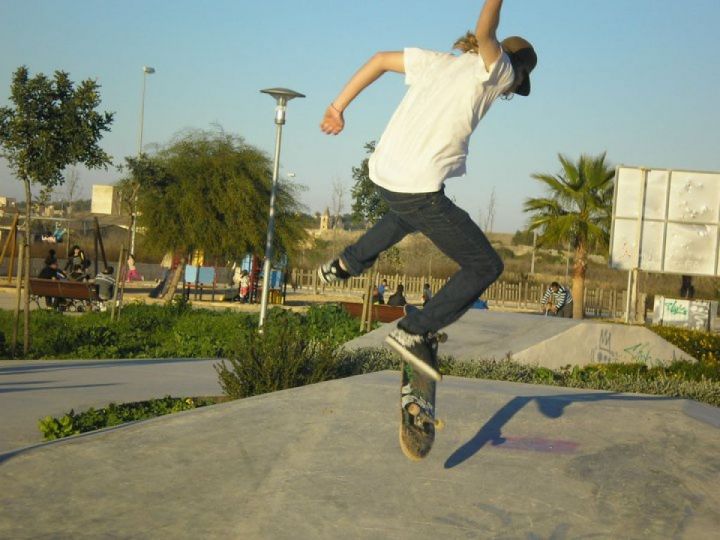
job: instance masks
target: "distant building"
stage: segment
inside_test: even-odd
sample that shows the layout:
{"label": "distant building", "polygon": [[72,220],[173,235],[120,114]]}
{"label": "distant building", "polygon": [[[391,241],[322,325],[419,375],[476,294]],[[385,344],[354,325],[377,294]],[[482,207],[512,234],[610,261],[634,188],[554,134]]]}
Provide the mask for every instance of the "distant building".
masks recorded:
{"label": "distant building", "polygon": [[47,205],[38,205],[36,209],[36,213],[40,216],[45,217],[62,217],[63,213],[61,209],[57,209],[53,204],[49,204]]}
{"label": "distant building", "polygon": [[95,184],[92,187],[91,213],[96,214],[112,215],[117,216],[121,214],[121,201],[120,192],[116,186]]}
{"label": "distant building", "polygon": [[344,224],[342,218],[339,216],[334,217],[330,215],[329,208],[326,207],[325,211],[320,216],[320,231],[323,231],[333,229],[344,229]]}
{"label": "distant building", "polygon": [[320,229],[321,231],[330,229],[330,217],[329,208],[326,208],[322,215],[320,217]]}
{"label": "distant building", "polygon": [[7,211],[15,209],[17,205],[17,202],[15,198],[0,196],[0,209],[3,209]]}
{"label": "distant building", "polygon": [[17,204],[15,198],[5,197],[0,197],[0,217],[5,217],[3,216],[14,214],[17,210]]}

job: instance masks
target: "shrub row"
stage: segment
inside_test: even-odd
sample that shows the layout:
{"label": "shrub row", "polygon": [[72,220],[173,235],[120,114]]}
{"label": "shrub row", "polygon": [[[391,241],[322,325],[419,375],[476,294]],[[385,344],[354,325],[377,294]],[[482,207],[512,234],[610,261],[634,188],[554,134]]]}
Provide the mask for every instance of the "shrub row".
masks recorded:
{"label": "shrub row", "polygon": [[97,409],[92,408],[80,413],[75,413],[73,410],[59,418],[48,416],[38,421],[38,427],[47,441],[118,425],[129,422],[147,419],[168,414],[192,409],[216,403],[215,398],[180,398],[168,396],[163,398],[117,405],[112,403],[105,408]]}
{"label": "shrub row", "polygon": [[695,358],[699,360],[716,364],[720,363],[720,334],[715,334],[706,332],[675,327],[661,326],[654,326],[650,328],[663,338]]}
{"label": "shrub row", "polygon": [[[649,367],[643,364],[609,364],[567,368],[556,370],[517,363],[510,359],[461,361],[445,357],[440,360],[440,371],[445,375],[565,387],[651,394],[692,399],[720,407],[720,376],[716,364],[704,362],[699,363],[677,362],[665,367]],[[317,356],[317,345],[297,339],[293,351],[295,362],[285,363],[277,360],[283,358],[283,340],[288,340],[293,332],[289,331],[255,338],[248,350],[235,355],[226,363],[215,364],[223,391],[232,398],[241,398],[317,382],[388,369],[399,370],[400,364],[396,356],[385,349],[364,349],[352,352],[323,350],[321,355]]]}
{"label": "shrub row", "polygon": [[[649,368],[643,364],[610,364],[568,367],[557,370],[520,364],[511,360],[483,360],[475,362],[463,362],[446,359],[441,365],[441,370],[444,374],[495,380],[576,388],[647,394],[692,399],[715,406],[720,406],[720,378],[712,366],[701,366],[691,363],[677,361],[666,367],[657,367]],[[704,372],[711,373],[713,377],[706,377]]]}
{"label": "shrub row", "polygon": [[[258,315],[230,311],[214,311],[203,309],[191,309],[189,303],[180,301],[168,306],[130,304],[124,308],[119,321],[111,322],[108,313],[87,313],[77,316],[39,310],[31,312],[31,346],[29,358],[62,358],[85,359],[123,358],[160,358],[171,357],[210,358],[227,357],[234,350],[242,350],[245,336],[257,329]],[[302,333],[309,338],[321,338],[329,344],[337,345],[359,335],[359,325],[338,305],[311,307],[305,315],[290,313],[280,308],[271,309],[268,313],[267,325],[271,326],[276,317],[284,324],[291,319],[296,326],[302,327]],[[12,333],[12,312],[3,310],[0,314],[0,357],[9,357],[9,337]]]}

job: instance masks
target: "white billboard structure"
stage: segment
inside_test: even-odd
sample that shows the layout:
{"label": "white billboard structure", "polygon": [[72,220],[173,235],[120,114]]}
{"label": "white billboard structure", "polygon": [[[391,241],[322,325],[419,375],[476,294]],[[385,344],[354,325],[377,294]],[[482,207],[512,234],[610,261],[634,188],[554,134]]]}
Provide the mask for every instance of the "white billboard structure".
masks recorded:
{"label": "white billboard structure", "polygon": [[[720,173],[619,166],[616,172],[610,246],[610,266],[629,270],[628,289],[637,270],[684,275],[707,276],[720,276]],[[628,294],[628,314],[630,307],[630,294]]]}
{"label": "white billboard structure", "polygon": [[92,187],[91,213],[95,214],[116,215],[121,215],[121,203],[120,192],[115,185],[106,185],[94,184]]}

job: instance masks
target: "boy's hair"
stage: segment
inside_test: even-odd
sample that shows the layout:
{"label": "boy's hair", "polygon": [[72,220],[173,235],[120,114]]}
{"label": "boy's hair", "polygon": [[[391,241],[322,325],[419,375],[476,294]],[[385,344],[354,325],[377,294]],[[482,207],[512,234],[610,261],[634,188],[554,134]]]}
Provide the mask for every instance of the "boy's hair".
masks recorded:
{"label": "boy's hair", "polygon": [[463,53],[471,53],[478,54],[478,43],[476,35],[472,31],[467,31],[464,35],[457,39],[453,45],[453,49],[457,49]]}
{"label": "boy's hair", "polygon": [[[507,92],[501,96],[505,99],[511,99],[514,94],[525,96],[529,95],[530,91],[530,81],[529,76],[537,64],[537,56],[531,44],[523,38],[516,36],[505,38],[501,43],[502,50],[509,56],[516,77],[522,76],[523,78],[519,85],[515,86],[513,90]],[[473,32],[469,31],[457,39],[453,45],[453,49],[457,49],[463,53],[470,53],[479,54],[479,44],[476,36]]]}

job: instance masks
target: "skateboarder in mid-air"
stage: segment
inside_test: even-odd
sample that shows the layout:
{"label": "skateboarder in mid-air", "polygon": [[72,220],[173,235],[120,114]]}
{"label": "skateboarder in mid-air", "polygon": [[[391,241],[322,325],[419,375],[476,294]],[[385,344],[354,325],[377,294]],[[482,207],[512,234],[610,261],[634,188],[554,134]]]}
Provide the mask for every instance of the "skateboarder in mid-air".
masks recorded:
{"label": "skateboarder in mid-air", "polygon": [[429,300],[422,310],[410,310],[388,337],[388,343],[401,354],[404,360],[429,377],[440,380],[430,336],[459,318],[503,272],[503,263],[480,228],[443,193],[446,179],[464,174],[470,135],[495,99],[516,94],[527,96],[530,91],[530,73],[536,65],[536,55],[530,43],[519,37],[511,37],[499,42],[496,35],[503,0],[486,0],[473,33],[469,32],[454,44],[460,55],[410,48],[395,52],[379,52],[359,69],[325,111],[321,126],[323,132],[337,136],[344,128],[343,112],[359,93],[387,71],[404,73],[408,90],[385,130],[369,162],[369,175],[390,210],[354,244],[345,248],[338,258],[320,267],[317,271],[322,282],[329,283],[360,274],[374,263],[379,254],[413,232],[422,232],[444,253],[460,265],[460,269],[438,293]]}

